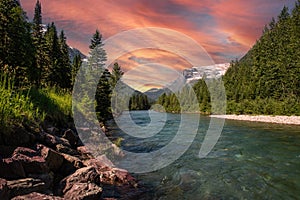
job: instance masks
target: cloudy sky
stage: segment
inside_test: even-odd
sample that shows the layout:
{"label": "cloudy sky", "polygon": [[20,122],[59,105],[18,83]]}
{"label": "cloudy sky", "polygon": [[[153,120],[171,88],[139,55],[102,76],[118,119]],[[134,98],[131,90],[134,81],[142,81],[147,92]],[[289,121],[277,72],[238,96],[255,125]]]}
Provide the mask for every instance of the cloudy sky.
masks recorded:
{"label": "cloudy sky", "polygon": [[[264,25],[268,23],[272,18],[277,16],[284,5],[293,8],[295,0],[253,0],[249,1],[243,0],[79,0],[39,0],[42,4],[43,20],[44,23],[54,22],[59,30],[63,29],[65,31],[69,45],[82,51],[83,53],[88,54],[90,39],[96,29],[99,29],[103,36],[104,40],[114,37],[116,34],[138,28],[153,27],[162,28],[174,31],[184,35],[199,44],[208,54],[214,63],[224,63],[243,56],[261,35]],[[186,57],[181,55],[180,51],[171,52],[165,49],[150,48],[146,49],[133,50],[122,55],[115,59],[120,62],[125,71],[133,71],[136,67],[136,72],[131,72],[136,76],[126,77],[129,79],[137,81],[136,77],[139,71],[141,77],[146,77],[145,74],[154,73],[171,81],[177,76],[169,69],[181,70],[191,66]],[[161,43],[161,41],[174,41],[174,35],[170,34],[159,35],[155,34],[146,34],[155,43]],[[26,10],[29,19],[32,19],[34,7],[36,0],[21,0],[22,7]],[[176,46],[175,41],[173,49],[180,49],[185,46]],[[191,47],[191,54],[196,51]],[[157,63],[163,63],[159,68]],[[140,43],[145,43],[141,38]],[[186,47],[191,46],[187,42]],[[152,83],[156,81],[152,77]],[[133,38],[128,38],[132,40],[138,40]],[[140,65],[145,66],[144,69]]]}

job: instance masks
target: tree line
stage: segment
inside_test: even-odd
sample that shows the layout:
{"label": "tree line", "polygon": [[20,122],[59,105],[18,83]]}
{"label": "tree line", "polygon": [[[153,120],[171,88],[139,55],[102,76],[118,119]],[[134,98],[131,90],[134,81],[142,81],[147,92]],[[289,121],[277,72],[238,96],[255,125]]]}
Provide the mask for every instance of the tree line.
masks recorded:
{"label": "tree line", "polygon": [[[244,114],[290,115],[300,115],[300,20],[300,1],[298,0],[290,13],[288,7],[284,7],[277,18],[272,18],[270,23],[266,25],[260,38],[241,60],[232,61],[230,67],[222,79],[225,85],[227,101],[227,113]],[[185,103],[181,103],[176,99],[176,95],[180,97],[182,94],[187,99],[191,98],[188,91],[185,89],[176,94],[164,94],[159,98],[158,103],[164,106],[165,110],[169,112],[190,111],[198,112],[192,107],[195,107],[190,99]],[[209,80],[211,85],[218,84],[219,80],[210,80],[203,78],[196,83],[193,87],[197,97],[200,112],[205,113],[211,113],[211,96],[218,96],[219,94],[211,94],[207,86]],[[211,89],[217,93],[221,92]]]}
{"label": "tree line", "polygon": [[34,17],[32,22],[29,22],[26,14],[17,0],[4,0],[0,2],[0,54],[0,70],[4,73],[10,76],[14,76],[16,85],[33,85],[40,88],[42,87],[55,86],[65,89],[72,89],[72,77],[74,77],[75,70],[73,70],[78,63],[79,58],[76,58],[76,62],[73,64],[70,60],[68,51],[68,47],[65,34],[63,30],[58,33],[55,25],[53,22],[45,27],[43,24],[41,3],[37,0],[34,11]]}
{"label": "tree line", "polygon": [[[13,79],[15,89],[18,90],[22,88],[33,88],[46,89],[51,88],[62,89],[70,92],[74,85],[75,78],[82,63],[81,55],[77,54],[71,62],[67,43],[67,39],[63,30],[58,33],[54,22],[44,26],[42,16],[42,6],[39,0],[35,4],[33,21],[30,23],[18,0],[0,0],[0,73]],[[112,90],[123,75],[121,68],[116,62],[113,67],[112,73],[105,69],[106,53],[103,47],[102,35],[97,29],[91,39],[88,66],[92,66],[90,73],[91,74],[98,70],[103,74],[97,78],[97,87],[95,97],[95,102],[91,102],[96,109],[99,120],[104,121],[111,118],[111,104]],[[89,90],[89,83],[85,86],[81,86],[87,91]],[[88,71],[88,69],[83,70]]]}

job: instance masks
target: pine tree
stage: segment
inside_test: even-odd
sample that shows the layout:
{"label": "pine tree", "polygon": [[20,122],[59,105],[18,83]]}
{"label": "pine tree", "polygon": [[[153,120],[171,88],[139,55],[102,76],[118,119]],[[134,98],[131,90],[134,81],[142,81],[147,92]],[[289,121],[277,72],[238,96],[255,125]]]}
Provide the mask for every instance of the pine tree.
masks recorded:
{"label": "pine tree", "polygon": [[95,97],[96,99],[96,110],[98,118],[100,121],[104,122],[111,118],[112,117],[111,110],[111,90],[109,82],[110,82],[110,78],[111,74],[110,73],[106,68],[100,78],[99,83],[98,83]]}
{"label": "pine tree", "polygon": [[34,16],[33,20],[32,29],[33,40],[35,48],[35,69],[33,72],[33,80],[34,78],[36,86],[41,86],[46,84],[45,75],[45,71],[47,71],[48,66],[50,62],[49,58],[47,54],[47,48],[46,43],[43,32],[42,17],[42,9],[40,1],[38,0],[36,3],[34,12]]}
{"label": "pine tree", "polygon": [[72,69],[71,74],[72,82],[72,86],[74,86],[75,79],[78,71],[80,68],[82,63],[81,56],[77,54],[76,56],[75,54],[75,56],[72,63]]}
{"label": "pine tree", "polygon": [[59,36],[59,40],[60,54],[58,67],[57,72],[57,83],[60,88],[71,89],[72,81],[72,72],[70,59],[69,57],[68,46],[66,42],[66,37],[63,30],[62,30]]}
{"label": "pine tree", "polygon": [[27,82],[31,83],[31,76],[34,60],[34,53],[31,35],[30,32],[30,25],[27,21],[27,18],[18,1],[12,0],[1,0],[0,3],[0,70],[6,70],[7,73],[14,74],[16,77],[16,85]]}
{"label": "pine tree", "polygon": [[97,46],[98,46],[102,47],[103,45],[102,40],[102,36],[98,30],[97,29],[91,40],[91,43],[89,47],[91,50],[95,48]]}
{"label": "pine tree", "polygon": [[111,84],[112,88],[115,88],[116,85],[119,80],[120,80],[124,73],[121,69],[121,68],[117,62],[115,62],[112,71],[111,81],[112,79]]}

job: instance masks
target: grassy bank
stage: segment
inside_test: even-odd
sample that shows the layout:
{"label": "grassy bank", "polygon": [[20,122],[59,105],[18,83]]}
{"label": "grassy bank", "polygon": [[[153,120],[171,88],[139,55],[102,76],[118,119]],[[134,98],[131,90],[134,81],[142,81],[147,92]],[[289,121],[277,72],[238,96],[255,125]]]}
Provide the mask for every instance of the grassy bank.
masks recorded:
{"label": "grassy bank", "polygon": [[38,125],[42,123],[46,120],[58,125],[66,122],[71,119],[71,93],[67,91],[64,91],[53,88],[40,89],[34,88],[22,88],[22,89],[14,87],[14,80],[4,75],[0,75],[0,127],[3,132],[8,132],[13,125],[20,126],[28,121],[32,123],[36,123]]}

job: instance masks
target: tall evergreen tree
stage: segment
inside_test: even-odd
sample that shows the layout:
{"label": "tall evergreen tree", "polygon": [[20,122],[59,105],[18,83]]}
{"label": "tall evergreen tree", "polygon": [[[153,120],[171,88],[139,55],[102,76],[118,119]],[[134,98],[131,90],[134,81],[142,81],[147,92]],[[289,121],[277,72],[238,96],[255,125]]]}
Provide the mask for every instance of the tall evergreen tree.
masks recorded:
{"label": "tall evergreen tree", "polygon": [[69,57],[68,46],[66,42],[66,37],[63,30],[60,34],[59,36],[59,40],[60,52],[59,62],[57,70],[57,80],[59,87],[71,89],[72,81],[71,73],[72,73],[70,58]]}
{"label": "tall evergreen tree", "polygon": [[22,82],[32,82],[31,76],[34,59],[34,53],[31,35],[30,32],[30,25],[27,21],[27,18],[18,1],[12,0],[1,0],[0,3],[0,70],[6,70],[6,72],[16,74],[16,84],[20,84]]}
{"label": "tall evergreen tree", "polygon": [[47,49],[47,55],[49,58],[50,63],[46,71],[45,70],[45,74],[47,85],[48,85],[52,86],[57,85],[57,81],[60,58],[60,49],[59,40],[57,34],[57,30],[55,25],[53,21],[50,26],[48,23],[46,34],[45,32],[45,37]]}
{"label": "tall evergreen tree", "polygon": [[97,29],[91,40],[91,43],[89,47],[91,50],[95,48],[97,46],[102,47],[103,45],[102,40],[102,36],[98,30]]}
{"label": "tall evergreen tree", "polygon": [[33,73],[33,77],[36,85],[41,86],[46,84],[45,75],[46,72],[49,64],[50,64],[50,61],[47,52],[47,48],[45,40],[43,31],[42,16],[42,7],[40,1],[38,0],[36,3],[35,7],[34,14],[32,29],[33,40],[35,48],[35,69]]}
{"label": "tall evergreen tree", "polygon": [[121,68],[117,62],[116,63],[115,62],[112,70],[111,83],[112,88],[114,88],[119,80],[120,80],[124,73],[121,69]]}
{"label": "tall evergreen tree", "polygon": [[80,69],[82,62],[81,57],[78,53],[74,58],[72,64],[71,76],[72,80],[72,86],[74,86],[75,79],[78,71]]}

